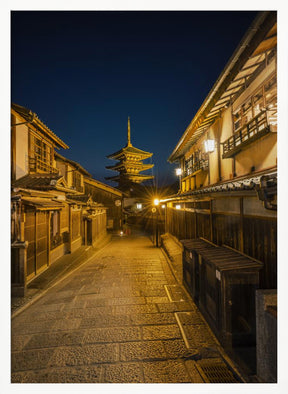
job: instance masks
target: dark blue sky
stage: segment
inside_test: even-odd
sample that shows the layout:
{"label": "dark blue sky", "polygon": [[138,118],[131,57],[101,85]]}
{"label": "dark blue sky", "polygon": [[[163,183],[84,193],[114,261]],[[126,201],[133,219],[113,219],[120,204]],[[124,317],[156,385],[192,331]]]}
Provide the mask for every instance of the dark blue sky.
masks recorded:
{"label": "dark blue sky", "polygon": [[127,132],[127,117],[131,117],[131,139],[134,146],[153,153],[154,173],[160,184],[175,181],[174,166],[166,162],[168,157],[205,98],[257,13],[249,11],[185,11],[144,12],[56,11],[17,11],[11,13],[11,76],[12,80],[11,95],[12,101],[29,108],[71,148],[59,152],[65,156],[78,162],[97,179],[106,182],[103,177],[114,175],[114,172],[106,170],[104,166],[114,164],[105,156],[120,149],[126,144]]}

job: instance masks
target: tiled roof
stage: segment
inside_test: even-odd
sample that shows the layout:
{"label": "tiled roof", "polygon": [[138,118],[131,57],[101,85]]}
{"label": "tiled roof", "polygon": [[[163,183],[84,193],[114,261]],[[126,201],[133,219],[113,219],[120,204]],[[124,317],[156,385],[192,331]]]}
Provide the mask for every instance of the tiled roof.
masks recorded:
{"label": "tiled roof", "polygon": [[127,146],[114,153],[107,156],[107,158],[112,158],[127,154],[138,155],[147,157],[147,158],[152,156],[154,154],[149,152],[144,151],[132,146]]}
{"label": "tiled roof", "polygon": [[60,175],[56,174],[30,174],[20,178],[12,183],[12,187],[15,188],[39,189],[54,189],[58,181],[62,178],[64,178]]}
{"label": "tiled roof", "polygon": [[85,175],[89,177],[91,177],[93,176],[78,163],[70,159],[68,159],[64,157],[57,152],[55,152],[56,161],[58,157],[61,160],[65,162],[65,161],[73,165],[74,167]]}
{"label": "tiled roof", "polygon": [[37,209],[43,210],[48,209],[61,209],[63,206],[64,205],[60,202],[46,198],[34,197],[23,197],[22,196],[21,201],[23,201],[25,205],[27,205],[35,207]]}
{"label": "tiled roof", "polygon": [[275,193],[277,190],[277,171],[272,173],[262,174],[226,182],[223,183],[200,188],[195,190],[191,190],[180,194],[176,194],[167,198],[172,200],[176,198],[178,199],[182,197],[200,195],[217,192],[229,192],[233,191],[254,190],[258,191],[261,187],[262,182],[265,180],[267,187],[273,189]]}
{"label": "tiled roof", "polygon": [[67,144],[63,141],[50,129],[39,119],[37,114],[32,112],[30,109],[24,107],[14,103],[12,103],[11,106],[14,111],[15,111],[24,118],[27,122],[31,122],[35,127],[40,127],[58,146],[63,148],[65,149],[69,148]]}

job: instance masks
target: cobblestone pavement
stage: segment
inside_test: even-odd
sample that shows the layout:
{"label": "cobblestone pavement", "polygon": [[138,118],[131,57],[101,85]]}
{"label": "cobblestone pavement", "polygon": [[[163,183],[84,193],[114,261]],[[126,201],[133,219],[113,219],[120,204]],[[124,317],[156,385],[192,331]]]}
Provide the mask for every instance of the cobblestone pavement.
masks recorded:
{"label": "cobblestone pavement", "polygon": [[114,237],[111,243],[103,249],[92,259],[47,292],[37,301],[12,319],[11,346],[11,383],[185,383],[222,382],[220,375],[224,373],[226,382],[237,381],[218,353],[219,345],[206,324],[196,306],[187,295],[183,288],[176,280],[161,250],[154,247],[148,237],[139,235],[128,237]]}

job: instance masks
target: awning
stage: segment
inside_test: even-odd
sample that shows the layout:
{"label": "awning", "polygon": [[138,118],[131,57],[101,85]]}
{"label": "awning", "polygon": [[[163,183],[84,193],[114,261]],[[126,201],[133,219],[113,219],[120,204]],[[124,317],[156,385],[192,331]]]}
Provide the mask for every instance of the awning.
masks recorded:
{"label": "awning", "polygon": [[31,206],[35,208],[37,210],[58,210],[65,206],[64,205],[64,204],[60,202],[54,201],[50,199],[46,198],[30,197],[22,197],[21,200],[25,205]]}

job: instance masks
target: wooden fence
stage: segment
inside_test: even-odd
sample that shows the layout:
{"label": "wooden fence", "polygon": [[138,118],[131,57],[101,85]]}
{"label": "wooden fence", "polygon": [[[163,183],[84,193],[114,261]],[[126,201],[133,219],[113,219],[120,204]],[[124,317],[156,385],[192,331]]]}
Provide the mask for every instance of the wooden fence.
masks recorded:
{"label": "wooden fence", "polygon": [[167,208],[166,219],[166,226],[165,231],[170,233],[180,240],[185,239],[191,239],[201,237],[206,239],[218,245],[224,244],[244,253],[264,263],[264,266],[260,273],[260,288],[277,288],[277,219],[269,217],[255,217],[236,214],[220,213],[214,213],[209,210],[196,211],[188,210],[179,210],[172,208]]}

